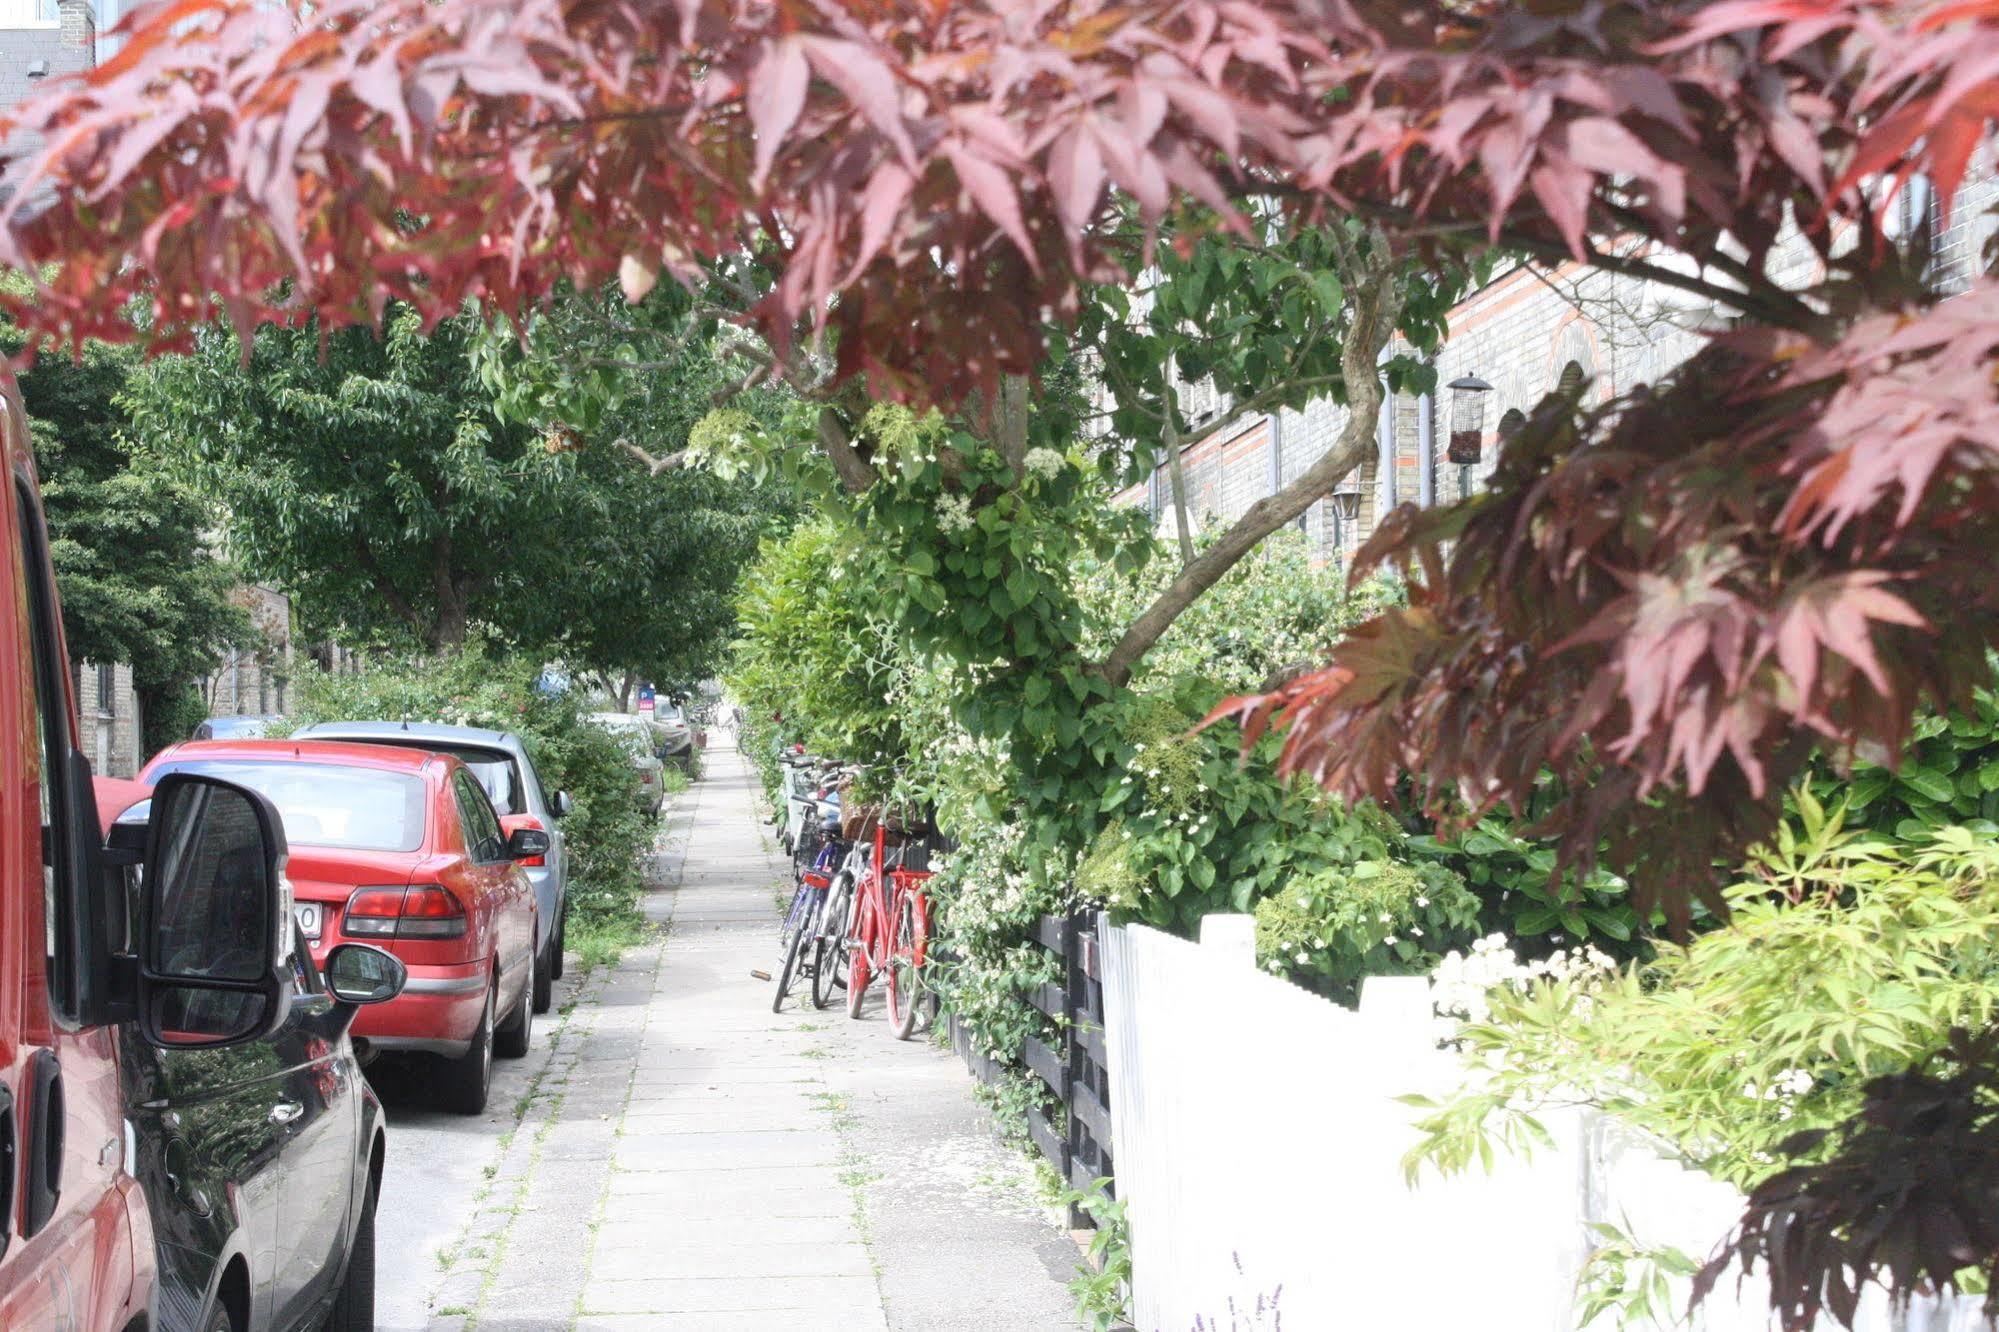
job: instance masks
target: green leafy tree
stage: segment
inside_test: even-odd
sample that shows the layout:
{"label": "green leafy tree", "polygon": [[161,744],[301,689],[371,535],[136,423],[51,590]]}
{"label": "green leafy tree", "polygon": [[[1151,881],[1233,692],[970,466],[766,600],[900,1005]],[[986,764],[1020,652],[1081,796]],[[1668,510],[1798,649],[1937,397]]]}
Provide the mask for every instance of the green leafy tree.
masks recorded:
{"label": "green leafy tree", "polygon": [[443,654],[387,657],[359,674],[308,673],[301,678],[293,726],[325,721],[416,718],[511,731],[521,736],[547,789],[568,791],[574,807],[563,823],[571,862],[568,907],[573,925],[627,935],[637,927],[645,855],[656,830],[652,819],[640,811],[638,778],[619,739],[588,720],[574,692],[551,696],[533,687],[541,669],[536,661],[502,651],[475,633],[461,649]]}
{"label": "green leafy tree", "polygon": [[[229,647],[250,641],[255,632],[243,610],[230,600],[235,572],[209,549],[205,534],[212,517],[206,506],[146,452],[133,450],[127,438],[128,418],[118,398],[140,362],[132,350],[91,343],[79,358],[43,356],[19,380],[34,442],[69,647],[79,660],[131,663],[149,749],[179,736],[201,703],[197,683]],[[9,354],[19,350],[23,339],[10,329],[0,341]]]}
{"label": "green leafy tree", "polygon": [[[447,319],[428,332],[412,310],[395,308],[381,331],[342,330],[321,343],[317,329],[262,329],[248,348],[219,327],[204,332],[191,355],[150,364],[127,394],[136,428],[189,480],[218,499],[231,547],[252,571],[294,591],[311,619],[353,640],[435,651],[464,643],[474,623],[490,626],[505,639],[614,678],[684,683],[709,673],[728,636],[733,580],[782,506],[754,485],[692,474],[658,479],[617,451],[576,448],[574,435],[533,428],[501,410],[481,359],[489,345],[483,325],[470,315]],[[683,434],[707,405],[673,411],[663,388],[659,398],[604,426]],[[681,366],[685,386],[716,370],[698,348]]]}

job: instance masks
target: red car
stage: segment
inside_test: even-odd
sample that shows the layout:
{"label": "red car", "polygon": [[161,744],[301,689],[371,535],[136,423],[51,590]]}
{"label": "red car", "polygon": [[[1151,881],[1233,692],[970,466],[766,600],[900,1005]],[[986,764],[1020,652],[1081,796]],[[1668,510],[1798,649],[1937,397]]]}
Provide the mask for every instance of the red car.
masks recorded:
{"label": "red car", "polygon": [[147,783],[177,771],[219,778],[244,785],[268,797],[281,814],[290,851],[287,869],[298,919],[318,963],[337,942],[356,941],[382,946],[406,964],[409,980],[398,998],[362,1010],[351,1030],[358,1046],[433,1057],[432,1088],[448,1108],[474,1115],[486,1106],[493,1056],[521,1057],[530,1046],[536,903],[528,877],[517,861],[546,853],[549,834],[536,828],[503,826],[480,783],[461,761],[444,754],[365,743],[248,739],[181,743],[156,755],[140,778]]}

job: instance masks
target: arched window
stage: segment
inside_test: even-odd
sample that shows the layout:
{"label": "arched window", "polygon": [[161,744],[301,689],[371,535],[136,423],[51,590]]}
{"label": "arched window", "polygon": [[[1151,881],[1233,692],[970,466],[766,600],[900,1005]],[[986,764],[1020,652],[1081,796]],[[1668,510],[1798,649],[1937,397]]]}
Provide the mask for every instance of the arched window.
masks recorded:
{"label": "arched window", "polygon": [[1589,373],[1580,362],[1572,359],[1565,364],[1558,378],[1557,391],[1565,395],[1574,393],[1588,381]]}

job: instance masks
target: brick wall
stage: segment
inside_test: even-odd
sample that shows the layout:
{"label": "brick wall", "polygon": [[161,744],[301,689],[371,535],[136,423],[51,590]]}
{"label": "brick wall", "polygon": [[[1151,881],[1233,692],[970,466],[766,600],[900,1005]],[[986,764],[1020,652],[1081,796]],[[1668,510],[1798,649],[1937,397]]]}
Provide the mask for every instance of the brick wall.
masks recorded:
{"label": "brick wall", "polygon": [[80,725],[79,742],[96,775],[121,778],[134,777],[147,756],[143,751],[141,710],[132,683],[132,673],[129,665],[82,662],[74,665],[72,682],[76,693]]}
{"label": "brick wall", "polygon": [[[1510,413],[1528,414],[1572,366],[1587,381],[1586,401],[1601,402],[1665,377],[1725,323],[1716,308],[1676,289],[1572,265],[1546,272],[1520,267],[1502,273],[1452,311],[1448,339],[1436,356],[1438,388],[1432,401],[1398,395],[1383,407],[1390,419],[1390,467],[1383,471],[1377,451],[1304,516],[1301,525],[1319,558],[1333,560],[1350,555],[1391,505],[1417,501],[1424,488],[1423,417],[1433,418],[1431,476],[1435,502],[1455,502],[1486,481],[1495,464],[1500,426]],[[1300,410],[1232,427],[1227,440],[1207,437],[1184,451],[1190,510],[1196,523],[1232,520],[1272,490],[1268,450],[1276,441],[1278,486],[1289,484],[1330,448],[1346,424],[1347,409],[1323,400]],[[1980,152],[1946,224],[1939,209],[1913,210],[1933,231],[1937,280],[1944,290],[1963,289],[1999,231],[1999,153],[1989,144]],[[1787,286],[1806,287],[1823,275],[1811,248],[1797,240],[1774,255],[1771,273]],[[1459,407],[1474,415],[1483,436],[1479,462],[1459,467],[1446,456]],[[1163,469],[1154,484],[1125,491],[1121,503],[1153,503],[1170,526],[1170,494]],[[1487,392],[1453,391],[1446,386],[1463,378],[1491,384]]]}
{"label": "brick wall", "polygon": [[290,677],[294,661],[289,598],[270,587],[248,586],[235,589],[231,598],[246,609],[262,641],[228,652],[208,678],[206,691],[210,716],[278,714],[288,710],[290,703]]}
{"label": "brick wall", "polygon": [[[90,0],[58,0],[52,7],[56,16],[52,22],[45,19],[51,7],[43,0],[0,0],[0,107],[10,107],[22,101],[53,77],[86,69],[94,62],[95,26]],[[8,152],[25,152],[37,146],[38,139],[25,135],[5,145]]]}

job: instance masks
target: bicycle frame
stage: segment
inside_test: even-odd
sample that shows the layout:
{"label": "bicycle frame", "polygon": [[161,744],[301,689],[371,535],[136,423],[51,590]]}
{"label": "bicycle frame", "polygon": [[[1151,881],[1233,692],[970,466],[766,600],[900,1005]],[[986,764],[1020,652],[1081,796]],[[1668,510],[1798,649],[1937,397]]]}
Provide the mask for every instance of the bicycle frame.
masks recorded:
{"label": "bicycle frame", "polygon": [[[923,886],[931,877],[930,872],[889,866],[886,828],[876,828],[871,857],[857,875],[849,947],[848,987],[850,1016],[858,1015],[862,995],[876,972],[886,976],[892,1009],[897,1007],[896,963],[907,962],[912,980],[920,975],[927,951],[930,912]],[[906,905],[912,914],[912,936],[905,951],[896,941],[896,925]]]}

